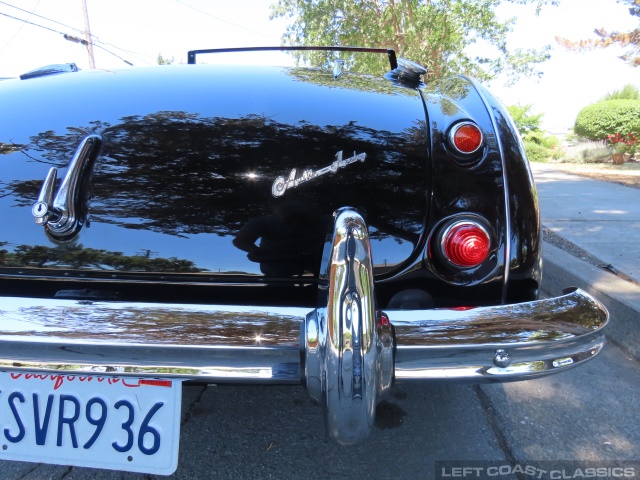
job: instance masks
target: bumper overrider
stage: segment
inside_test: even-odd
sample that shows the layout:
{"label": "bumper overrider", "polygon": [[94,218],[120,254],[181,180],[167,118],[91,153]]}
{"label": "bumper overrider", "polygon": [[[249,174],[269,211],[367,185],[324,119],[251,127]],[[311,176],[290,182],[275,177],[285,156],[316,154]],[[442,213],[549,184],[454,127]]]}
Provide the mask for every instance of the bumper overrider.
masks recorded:
{"label": "bumper overrider", "polygon": [[311,396],[325,408],[329,435],[343,445],[354,444],[365,440],[374,425],[376,406],[395,381],[418,379],[476,383],[530,379],[561,371],[585,362],[599,353],[605,343],[603,329],[609,319],[605,307],[579,288],[559,297],[524,303],[459,310],[442,309],[380,312],[376,309],[369,239],[364,219],[351,209],[337,211],[332,243],[324,255],[320,286],[321,306],[310,312],[303,308],[131,303],[0,297],[0,369],[12,371],[170,378],[218,383],[305,384]]}

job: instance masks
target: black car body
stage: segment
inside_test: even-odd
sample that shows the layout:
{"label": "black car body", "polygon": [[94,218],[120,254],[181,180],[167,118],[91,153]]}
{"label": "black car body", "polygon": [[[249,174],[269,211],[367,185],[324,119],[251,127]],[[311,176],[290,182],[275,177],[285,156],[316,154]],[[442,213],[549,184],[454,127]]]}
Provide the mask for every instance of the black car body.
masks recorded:
{"label": "black car body", "polygon": [[[505,110],[483,86],[461,76],[424,85],[419,67],[388,52],[392,70],[377,76],[350,73],[337,64],[334,69],[193,65],[38,75],[0,82],[0,208],[5,222],[0,237],[0,367],[9,372],[55,377],[64,374],[222,383],[303,383],[326,410],[329,434],[343,444],[358,443],[373,427],[376,405],[394,382],[414,379],[481,382],[521,380],[560,371],[589,359],[602,349],[607,313],[599,303],[578,289],[554,299],[537,300],[541,277],[541,236],[535,187],[516,127]],[[455,135],[461,127],[469,128],[476,144],[460,150]],[[461,231],[466,251],[452,252],[446,238]],[[482,237],[464,240],[468,227]]]}

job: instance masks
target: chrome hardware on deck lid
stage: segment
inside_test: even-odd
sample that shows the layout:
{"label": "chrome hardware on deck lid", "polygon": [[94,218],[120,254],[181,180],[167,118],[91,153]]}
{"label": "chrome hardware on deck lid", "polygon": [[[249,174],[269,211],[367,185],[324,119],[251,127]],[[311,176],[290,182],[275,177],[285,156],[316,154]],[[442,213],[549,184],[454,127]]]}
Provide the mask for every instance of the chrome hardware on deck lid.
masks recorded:
{"label": "chrome hardware on deck lid", "polygon": [[297,187],[301,184],[323,175],[330,173],[337,173],[340,168],[343,168],[350,164],[358,161],[363,162],[366,160],[366,153],[356,154],[355,151],[351,157],[343,159],[343,151],[339,151],[336,155],[336,160],[327,166],[315,171],[308,169],[304,170],[300,176],[297,176],[297,172],[294,167],[286,179],[282,176],[277,178],[274,182],[272,188],[272,193],[274,197],[280,197],[285,194],[287,190]]}
{"label": "chrome hardware on deck lid", "polygon": [[67,173],[63,180],[55,197],[53,197],[57,173],[57,168],[51,168],[44,182],[37,200],[32,208],[32,212],[38,225],[43,225],[48,234],[57,240],[68,240],[76,236],[86,220],[87,210],[87,190],[93,166],[98,156],[103,141],[98,135],[91,135],[82,140],[68,167]]}

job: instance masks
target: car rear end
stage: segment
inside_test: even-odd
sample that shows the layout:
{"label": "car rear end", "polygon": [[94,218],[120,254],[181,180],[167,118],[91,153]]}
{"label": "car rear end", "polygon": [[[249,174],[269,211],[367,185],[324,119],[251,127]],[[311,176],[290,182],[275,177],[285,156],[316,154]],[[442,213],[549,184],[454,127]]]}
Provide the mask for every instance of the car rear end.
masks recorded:
{"label": "car rear end", "polygon": [[[386,76],[362,75],[334,69],[189,65],[109,72],[75,72],[2,82],[3,109],[0,126],[0,209],[6,222],[0,237],[0,365],[14,381],[28,377],[39,385],[0,403],[7,412],[19,460],[66,448],[42,436],[43,427],[22,433],[18,420],[54,409],[61,443],[73,450],[72,425],[85,424],[85,449],[106,448],[116,458],[106,468],[153,472],[137,459],[176,456],[175,431],[164,432],[153,416],[177,401],[150,393],[143,411],[131,413],[130,429],[93,437],[105,411],[127,415],[130,403],[103,392],[106,400],[74,393],[74,385],[130,384],[132,389],[177,388],[181,382],[303,384],[324,408],[329,435],[345,446],[363,441],[374,426],[375,407],[397,380],[487,381],[523,380],[567,369],[593,357],[603,348],[607,310],[579,289],[554,299],[536,300],[541,277],[539,221],[535,189],[517,132],[504,109],[487,91],[466,77],[427,85],[422,82],[420,67],[391,57],[392,69]],[[67,451],[60,462],[82,462]],[[55,404],[37,403],[32,393]],[[65,378],[65,394],[55,394]],[[169,454],[155,445],[171,444]]]}

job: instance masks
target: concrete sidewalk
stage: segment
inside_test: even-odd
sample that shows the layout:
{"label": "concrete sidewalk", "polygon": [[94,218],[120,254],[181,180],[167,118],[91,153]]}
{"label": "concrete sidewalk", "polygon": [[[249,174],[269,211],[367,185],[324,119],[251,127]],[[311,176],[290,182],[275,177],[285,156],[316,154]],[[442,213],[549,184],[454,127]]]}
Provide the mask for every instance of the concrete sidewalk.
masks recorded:
{"label": "concrete sidewalk", "polygon": [[537,187],[543,225],[599,259],[606,265],[610,265],[616,270],[625,274],[640,284],[640,190],[616,184],[588,179],[563,172],[550,164],[532,164]]}
{"label": "concrete sidewalk", "polygon": [[[566,251],[545,242],[543,246],[544,272],[542,290],[556,296],[564,287],[577,286],[592,294],[608,308],[611,318],[606,335],[640,360],[640,264],[640,190],[616,184],[588,179],[562,171],[549,164],[531,164],[537,186],[543,226],[549,229],[601,261],[601,267],[591,265]],[[623,275],[618,277],[603,267],[608,265]],[[625,274],[633,281],[623,279]]]}

